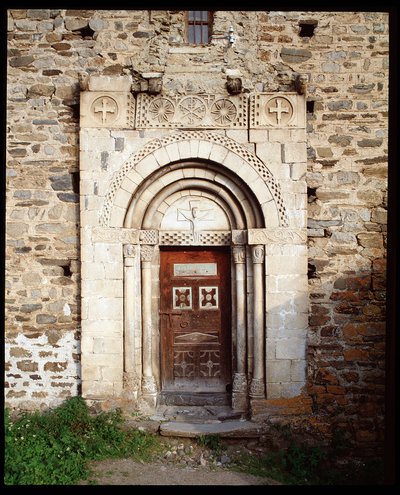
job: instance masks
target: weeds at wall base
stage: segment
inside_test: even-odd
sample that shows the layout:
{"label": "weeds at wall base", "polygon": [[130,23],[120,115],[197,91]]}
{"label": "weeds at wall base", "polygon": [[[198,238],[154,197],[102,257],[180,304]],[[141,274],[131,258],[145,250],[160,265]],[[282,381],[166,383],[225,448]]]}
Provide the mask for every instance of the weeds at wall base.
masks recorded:
{"label": "weeds at wall base", "polygon": [[[162,449],[162,443],[157,436],[134,429],[124,429],[124,419],[121,411],[102,412],[96,415],[91,415],[87,405],[81,397],[75,397],[67,400],[56,409],[43,413],[23,413],[13,420],[6,408],[4,417],[5,438],[4,485],[73,485],[84,479],[89,479],[91,473],[88,466],[90,461],[121,458],[130,458],[136,461],[151,461]],[[345,458],[342,453],[346,447],[345,440],[338,431],[330,446],[307,445],[292,436],[290,429],[280,428],[279,433],[286,442],[286,446],[262,454],[242,453],[232,460],[229,469],[235,470],[258,476],[268,477],[287,485],[383,485],[383,459],[358,460]],[[197,440],[199,445],[220,454],[224,452],[224,442],[216,435],[205,435]]]}
{"label": "weeds at wall base", "polygon": [[96,416],[91,416],[84,400],[80,397],[74,397],[66,401],[56,409],[45,413],[22,413],[16,421],[11,420],[8,410],[5,410],[5,467],[4,484],[9,485],[48,485],[57,484],[64,485],[73,484],[82,479],[86,479],[90,474],[88,467],[89,461],[111,458],[130,457],[136,460],[148,460],[157,449],[158,443],[155,437],[136,430],[122,431],[123,418],[120,411],[104,412]]}

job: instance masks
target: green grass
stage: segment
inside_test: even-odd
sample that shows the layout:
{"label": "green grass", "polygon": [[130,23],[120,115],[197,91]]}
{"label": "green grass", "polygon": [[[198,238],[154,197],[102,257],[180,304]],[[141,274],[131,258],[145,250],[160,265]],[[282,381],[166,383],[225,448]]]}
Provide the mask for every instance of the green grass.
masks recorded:
{"label": "green grass", "polygon": [[[157,435],[152,435],[132,428],[124,429],[124,419],[120,410],[91,415],[85,401],[79,396],[67,400],[57,408],[44,413],[24,413],[13,421],[6,408],[4,417],[5,421],[4,481],[5,485],[72,485],[86,479],[89,484],[96,484],[96,480],[91,480],[90,461],[120,458],[131,458],[135,461],[150,461],[165,448]],[[330,447],[308,446],[295,441],[289,431],[282,430],[282,437],[286,439],[288,447],[277,451],[271,451],[265,454],[241,454],[231,461],[231,469],[259,476],[268,477],[289,485],[383,485],[383,459],[350,460],[341,463],[335,462],[343,457],[343,453],[346,448],[345,438],[339,435],[335,436]],[[223,452],[223,444],[217,435],[203,435],[196,440],[199,445],[212,451],[217,455]]]}
{"label": "green grass", "polygon": [[261,456],[246,454],[240,456],[235,460],[234,469],[238,471],[245,472],[257,476],[268,477],[288,485],[383,485],[383,462],[380,458],[361,461],[349,459],[345,462],[340,464],[336,462],[334,449],[322,449],[318,446],[312,447],[292,442],[287,449],[271,452]]}
{"label": "green grass", "polygon": [[10,418],[9,411],[5,409],[5,440],[4,481],[5,485],[32,485],[73,484],[82,479],[87,479],[90,474],[88,463],[94,460],[128,457],[138,460],[149,460],[159,447],[158,437],[131,429],[127,432],[122,428],[124,420],[121,411],[104,412],[95,416],[91,415],[85,402],[81,397],[75,397],[67,400],[57,408],[45,413],[23,413],[14,421]]}
{"label": "green grass", "polygon": [[199,436],[196,440],[198,444],[202,447],[208,448],[209,449],[213,451],[217,454],[221,452],[222,448],[220,437],[217,435],[207,434],[209,435],[203,435]]}

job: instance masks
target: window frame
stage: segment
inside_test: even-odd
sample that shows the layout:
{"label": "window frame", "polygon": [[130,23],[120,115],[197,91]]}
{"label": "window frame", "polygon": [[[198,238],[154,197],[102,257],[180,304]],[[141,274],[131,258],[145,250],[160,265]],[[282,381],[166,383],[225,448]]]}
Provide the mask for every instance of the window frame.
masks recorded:
{"label": "window frame", "polygon": [[[213,11],[186,11],[185,16],[186,42],[191,45],[206,45],[210,43],[211,38],[212,34],[213,16]],[[200,42],[196,42],[196,34],[194,29],[193,32],[193,41],[190,41],[190,26],[207,26],[207,40],[203,40],[203,34],[201,28],[201,35]],[[191,12],[207,12],[207,20],[197,19],[195,15],[193,20],[189,19]]]}

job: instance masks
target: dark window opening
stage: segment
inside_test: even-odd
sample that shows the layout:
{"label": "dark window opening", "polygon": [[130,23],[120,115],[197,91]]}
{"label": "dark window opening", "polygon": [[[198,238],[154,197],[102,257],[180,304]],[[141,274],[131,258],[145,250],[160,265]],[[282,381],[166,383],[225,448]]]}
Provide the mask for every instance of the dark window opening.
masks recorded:
{"label": "dark window opening", "polygon": [[63,272],[64,277],[70,277],[72,276],[72,272],[71,269],[70,264],[66,265],[63,265],[62,267],[64,274]]}
{"label": "dark window opening", "polygon": [[302,37],[311,37],[314,35],[314,31],[317,26],[318,21],[312,20],[309,20],[305,21],[300,21],[299,23],[300,29],[299,36]]}
{"label": "dark window opening", "polygon": [[317,197],[316,188],[313,188],[307,187],[307,191],[308,203],[311,203],[315,201]]}
{"label": "dark window opening", "polygon": [[310,114],[313,114],[314,112],[315,101],[311,100],[310,101],[306,101],[306,112]]}
{"label": "dark window opening", "polygon": [[308,279],[317,278],[318,278],[316,274],[316,266],[314,264],[310,263],[308,263]]}
{"label": "dark window opening", "polygon": [[72,188],[74,193],[79,194],[80,190],[80,176],[79,172],[73,172],[71,173],[72,179]]}
{"label": "dark window opening", "polygon": [[211,36],[211,31],[212,15],[210,11],[187,11],[187,39],[188,43],[193,44],[208,44]]}
{"label": "dark window opening", "polygon": [[79,31],[83,39],[88,38],[92,39],[95,32],[95,31],[88,26],[87,26],[77,30],[78,33]]}

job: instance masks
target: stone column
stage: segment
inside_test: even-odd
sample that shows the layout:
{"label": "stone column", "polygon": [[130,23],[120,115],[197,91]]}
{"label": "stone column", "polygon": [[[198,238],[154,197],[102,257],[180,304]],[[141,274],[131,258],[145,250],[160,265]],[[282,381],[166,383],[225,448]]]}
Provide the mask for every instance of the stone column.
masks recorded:
{"label": "stone column", "polygon": [[142,341],[143,362],[142,393],[146,402],[150,407],[155,407],[157,390],[152,368],[152,305],[151,274],[152,262],[154,251],[154,246],[150,245],[141,245],[142,281],[142,324],[143,342]]}
{"label": "stone column", "polygon": [[253,245],[252,249],[253,275],[253,305],[254,309],[253,322],[254,356],[253,367],[253,374],[250,389],[250,396],[254,398],[263,398],[265,395],[264,370],[264,315],[263,276],[264,250],[264,245]]}
{"label": "stone column", "polygon": [[236,327],[237,331],[236,340],[236,356],[237,368],[233,378],[232,397],[232,406],[235,411],[247,411],[247,386],[246,363],[246,306],[245,302],[246,298],[245,271],[246,254],[244,246],[234,246],[232,250],[235,267],[236,295]]}
{"label": "stone column", "polygon": [[128,244],[124,246],[124,389],[128,392],[137,393],[140,382],[137,372],[137,363],[135,363],[135,338],[138,328],[138,316],[136,308],[135,293],[135,283],[137,283],[137,276],[135,276],[136,269],[136,265],[139,255],[139,245]]}

